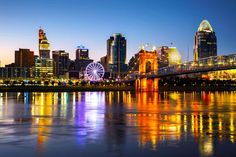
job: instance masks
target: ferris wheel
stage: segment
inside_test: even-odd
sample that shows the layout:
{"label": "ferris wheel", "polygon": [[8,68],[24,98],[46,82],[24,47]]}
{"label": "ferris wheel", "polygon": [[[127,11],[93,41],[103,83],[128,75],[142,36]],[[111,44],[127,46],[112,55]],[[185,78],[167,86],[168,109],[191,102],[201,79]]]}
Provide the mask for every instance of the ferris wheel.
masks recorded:
{"label": "ferris wheel", "polygon": [[102,79],[104,75],[105,71],[104,72],[104,67],[99,63],[93,63],[95,62],[91,63],[87,66],[85,70],[85,74],[90,81],[98,81]]}

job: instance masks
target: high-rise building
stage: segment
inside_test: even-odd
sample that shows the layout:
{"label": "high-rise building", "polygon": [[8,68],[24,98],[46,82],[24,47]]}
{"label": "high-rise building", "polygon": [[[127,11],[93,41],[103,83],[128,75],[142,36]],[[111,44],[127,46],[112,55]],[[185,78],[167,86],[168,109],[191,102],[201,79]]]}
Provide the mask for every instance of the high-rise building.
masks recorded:
{"label": "high-rise building", "polygon": [[122,34],[114,34],[114,35],[110,37],[107,41],[107,63],[108,65],[107,69],[110,73],[112,78],[119,78],[124,77],[127,71],[126,56],[126,41],[125,37],[122,36]]}
{"label": "high-rise building", "polygon": [[44,58],[40,58],[39,56],[35,56],[35,60],[34,75],[35,77],[44,78],[49,78],[53,77],[53,61],[52,59]]}
{"label": "high-rise building", "polygon": [[100,58],[100,62],[104,68],[104,69],[107,73],[108,69],[108,61],[107,56],[104,56]]}
{"label": "high-rise building", "polygon": [[34,52],[32,51],[29,50],[31,49],[20,49],[17,51],[15,51],[15,66],[18,67],[33,67],[34,65]]}
{"label": "high-rise building", "polygon": [[202,58],[210,57],[211,56],[217,56],[217,39],[214,31],[211,25],[210,24],[207,20],[203,20],[200,25],[197,32],[196,33],[195,37],[194,52],[194,60],[197,61]]}
{"label": "high-rise building", "polygon": [[67,53],[63,50],[60,50],[56,51],[52,51],[52,55],[54,64],[53,72],[54,70],[54,76],[59,77],[66,74],[68,72],[69,64],[69,53]]}
{"label": "high-rise building", "polygon": [[46,36],[46,32],[45,34],[43,29],[39,29],[39,54],[40,58],[50,58],[50,42],[49,44],[48,40]]}
{"label": "high-rise building", "polygon": [[167,46],[161,46],[163,47],[159,47],[158,50],[158,66],[159,68],[168,66],[169,64],[168,53],[169,47]]}
{"label": "high-rise building", "polygon": [[88,49],[83,46],[79,46],[78,48],[77,46],[76,55],[76,59],[89,59],[89,49]]}
{"label": "high-rise building", "polygon": [[175,47],[169,47],[168,50],[168,64],[169,66],[174,65],[181,64],[182,62],[181,55],[177,48]]}
{"label": "high-rise building", "polygon": [[182,62],[181,55],[177,48],[175,47],[174,47],[163,46],[158,48],[158,66],[159,68],[168,66],[173,65],[180,64]]}
{"label": "high-rise building", "polygon": [[75,67],[74,71],[72,70],[70,70],[70,73],[79,73],[79,77],[80,75],[82,79],[84,76],[84,72],[88,64],[92,63],[93,61],[93,60],[89,58],[89,49],[88,49],[83,46],[79,46],[76,51],[76,58],[74,62],[74,67]]}

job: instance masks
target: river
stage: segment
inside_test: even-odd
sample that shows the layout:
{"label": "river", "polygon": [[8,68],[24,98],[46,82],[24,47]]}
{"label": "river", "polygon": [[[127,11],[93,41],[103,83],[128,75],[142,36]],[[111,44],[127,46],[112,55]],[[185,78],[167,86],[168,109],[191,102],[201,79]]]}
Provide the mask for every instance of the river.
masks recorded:
{"label": "river", "polygon": [[94,92],[50,93],[16,93],[0,93],[0,156],[7,157],[14,157],[19,156],[30,157],[34,156],[57,157],[67,157],[80,156],[85,157],[96,156],[106,157],[126,156],[147,157],[156,156],[162,157],[171,156],[187,157],[220,156],[236,156],[236,92],[172,92],[150,93],[120,92]]}

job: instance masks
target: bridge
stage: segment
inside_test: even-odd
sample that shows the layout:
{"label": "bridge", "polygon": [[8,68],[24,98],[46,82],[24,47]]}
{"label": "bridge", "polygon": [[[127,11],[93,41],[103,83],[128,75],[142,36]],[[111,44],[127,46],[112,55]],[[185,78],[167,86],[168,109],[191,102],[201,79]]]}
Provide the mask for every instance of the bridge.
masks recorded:
{"label": "bridge", "polygon": [[158,59],[158,53],[156,50],[150,51],[140,50],[140,51],[132,62],[133,68],[129,69],[128,74],[126,78],[126,81],[135,81],[136,90],[141,91],[158,91],[158,79],[161,78],[177,76],[186,74],[203,73],[214,71],[228,70],[232,69],[236,69],[236,54],[227,55],[223,56],[214,56],[206,58],[200,59],[197,61],[193,61],[187,62],[180,64],[172,65],[160,68],[158,68],[157,57]]}

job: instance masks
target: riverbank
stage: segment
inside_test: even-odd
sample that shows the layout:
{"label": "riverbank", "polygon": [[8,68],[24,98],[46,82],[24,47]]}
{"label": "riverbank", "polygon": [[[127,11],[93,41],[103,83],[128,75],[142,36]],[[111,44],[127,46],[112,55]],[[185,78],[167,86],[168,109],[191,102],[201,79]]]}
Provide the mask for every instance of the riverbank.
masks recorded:
{"label": "riverbank", "polygon": [[1,86],[0,88],[0,92],[68,92],[93,91],[134,91],[135,89],[134,87],[130,86],[129,87],[123,86],[117,86],[119,87],[111,86],[105,86],[107,87],[101,86]]}
{"label": "riverbank", "polygon": [[[135,87],[133,86],[1,86],[0,88],[0,92],[74,92],[93,91],[135,91]],[[159,87],[159,92],[171,91],[190,92],[194,91],[198,92],[203,91],[236,91],[236,86],[190,86],[192,87],[187,86],[183,87],[177,86],[173,87]]]}

